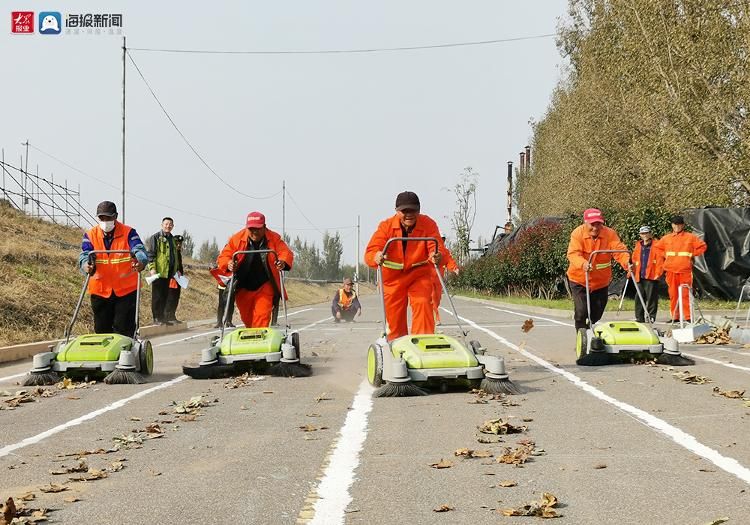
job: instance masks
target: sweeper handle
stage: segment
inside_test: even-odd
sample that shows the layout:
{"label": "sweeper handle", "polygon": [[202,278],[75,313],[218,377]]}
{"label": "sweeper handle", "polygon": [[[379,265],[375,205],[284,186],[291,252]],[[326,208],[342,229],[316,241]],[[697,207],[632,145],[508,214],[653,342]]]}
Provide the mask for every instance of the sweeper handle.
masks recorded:
{"label": "sweeper handle", "polygon": [[[439,243],[437,238],[433,237],[394,237],[387,240],[382,250],[383,256],[385,262],[388,248],[392,242],[408,242],[415,241],[434,242],[437,252],[439,248]],[[383,318],[383,336],[387,335],[387,322],[385,306],[384,293],[382,274],[382,263],[377,266],[377,272],[378,288],[380,293],[382,314]]]}
{"label": "sweeper handle", "polygon": [[[70,336],[80,310],[87,287],[92,274],[87,273],[71,320],[66,327],[64,334],[65,343],[69,342]],[[128,254],[135,260],[135,253],[129,250],[93,250],[88,252],[87,256],[89,265],[96,265],[96,254]],[[139,313],[140,291],[140,277],[137,284],[136,308],[135,312],[136,322],[136,326],[134,336],[138,334],[139,328]]]}
{"label": "sweeper handle", "polygon": [[[222,319],[220,337],[220,341],[223,340],[225,325],[230,311],[231,301],[233,301],[236,269],[236,260],[238,255],[263,254],[272,254],[279,260],[278,255],[275,250],[267,249],[260,249],[256,250],[246,250],[233,252],[232,261],[234,269],[231,273],[231,277],[226,288],[228,292],[224,315]],[[285,296],[285,279],[283,271],[279,269],[280,283],[280,294],[283,307],[286,331],[291,328],[288,321],[288,313],[287,304]]]}
{"label": "sweeper handle", "polygon": [[[595,250],[589,255],[588,262],[589,269],[585,273],[586,294],[587,306],[587,320],[590,327],[592,325],[590,313],[590,296],[589,277],[589,273],[591,270],[591,263],[594,256],[601,253],[610,254],[625,253],[629,255],[631,251],[627,250]],[[628,268],[636,290],[639,299],[646,315],[649,320],[649,324],[653,324],[653,320],[648,317],[647,309],[638,284],[632,276],[632,266],[629,262]]]}

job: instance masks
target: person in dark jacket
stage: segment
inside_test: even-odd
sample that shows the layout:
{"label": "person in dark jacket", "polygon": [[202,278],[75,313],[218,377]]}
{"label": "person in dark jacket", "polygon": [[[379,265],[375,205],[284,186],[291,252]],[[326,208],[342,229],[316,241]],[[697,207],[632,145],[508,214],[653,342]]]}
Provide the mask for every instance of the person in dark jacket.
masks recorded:
{"label": "person in dark jacket", "polygon": [[[173,324],[182,322],[176,319],[176,311],[178,306],[182,288],[174,277],[169,279],[169,284],[164,312],[164,319],[167,324]],[[183,276],[184,272],[181,249],[182,251],[183,236],[177,235],[173,237],[175,246],[175,254],[176,262],[175,267],[176,271],[176,275]]]}
{"label": "person in dark jacket", "polygon": [[147,268],[151,276],[159,276],[151,283],[152,291],[152,315],[155,324],[169,324],[167,319],[166,308],[170,281],[175,275],[177,263],[177,257],[174,240],[171,232],[175,224],[171,217],[164,217],[161,224],[161,230],[148,238],[146,244],[149,262]]}

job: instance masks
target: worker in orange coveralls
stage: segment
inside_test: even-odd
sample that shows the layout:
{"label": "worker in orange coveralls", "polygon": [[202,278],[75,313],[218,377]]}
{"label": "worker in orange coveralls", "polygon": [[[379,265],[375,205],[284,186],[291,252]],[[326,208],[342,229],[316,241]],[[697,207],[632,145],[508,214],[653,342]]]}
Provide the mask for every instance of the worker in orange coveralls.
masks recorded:
{"label": "worker in orange coveralls", "polygon": [[[232,235],[217,259],[218,269],[222,272],[235,272],[235,303],[245,326],[254,328],[269,327],[275,300],[280,297],[281,289],[279,270],[290,271],[293,263],[293,254],[279,234],[266,228],[265,216],[259,212],[251,212],[246,218],[246,228]],[[232,256],[236,251],[255,250],[272,249],[277,253],[238,255],[235,263],[232,262]]]}
{"label": "worker in orange coveralls", "polygon": [[[707,249],[706,243],[693,233],[684,231],[685,223],[683,216],[676,215],[671,220],[673,233],[665,235],[659,242],[665,257],[663,267],[667,284],[669,289],[671,318],[669,322],[676,322],[679,318],[679,286],[684,283],[692,286],[693,280],[692,270],[693,266],[693,259],[705,253]],[[686,321],[691,321],[689,290],[683,287],[683,308]]]}
{"label": "worker in orange coveralls", "polygon": [[[443,293],[443,290],[439,279],[436,272],[433,271],[432,276],[433,283],[432,306],[437,325],[441,324],[439,309]],[[458,275],[459,271],[459,268],[447,247],[444,246],[444,250],[441,253],[441,260],[438,269],[445,280],[446,273],[446,269]],[[441,239],[444,245],[446,237],[441,232]]]}
{"label": "worker in orange coveralls", "polygon": [[[432,275],[435,271],[433,264],[439,264],[441,260],[441,253],[444,248],[438,227],[434,220],[426,215],[420,214],[420,200],[414,192],[404,191],[397,196],[395,206],[396,214],[382,221],[368,243],[365,254],[365,264],[374,268],[382,264],[382,281],[388,330],[387,338],[389,341],[408,334],[407,315],[407,304],[411,304],[412,314],[412,334],[433,334],[435,327],[435,320],[432,306]],[[433,242],[394,242],[389,245],[387,255],[382,252],[388,239],[396,237],[429,237],[437,239],[438,246]]]}
{"label": "worker in orange coveralls", "polygon": [[605,310],[608,298],[608,288],[612,275],[611,267],[613,258],[627,271],[629,266],[629,253],[598,254],[593,257],[589,266],[589,258],[592,252],[598,250],[628,250],[621,241],[616,231],[604,225],[604,218],[601,211],[592,207],[584,212],[584,223],[572,231],[567,252],[569,263],[567,275],[574,302],[574,315],[575,329],[588,328],[585,280],[586,273],[589,272],[590,320],[592,324],[600,320]]}

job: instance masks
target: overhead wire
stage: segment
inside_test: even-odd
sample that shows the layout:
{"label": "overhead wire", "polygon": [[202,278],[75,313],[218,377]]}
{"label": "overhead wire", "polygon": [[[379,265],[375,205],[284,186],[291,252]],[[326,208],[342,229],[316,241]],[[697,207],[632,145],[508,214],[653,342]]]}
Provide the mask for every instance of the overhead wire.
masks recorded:
{"label": "overhead wire", "polygon": [[238,194],[254,200],[266,200],[278,196],[281,192],[281,190],[270,195],[262,196],[251,195],[244,192],[220,176],[208,163],[190,142],[177,125],[158,97],[129,52],[129,50],[126,50],[128,57],[142,80],[158,105],[168,120],[188,147],[208,170],[220,181],[226,186]]}
{"label": "overhead wire", "polygon": [[[209,216],[201,214],[169,205],[163,202],[154,200],[132,192],[126,189],[126,195],[175,211],[205,219],[228,224],[238,224],[238,221],[233,221]],[[119,191],[120,187],[107,182],[85,172],[65,161],[29,143],[29,146],[40,153],[49,157],[70,169],[78,173],[94,180],[104,185],[115,189]]]}
{"label": "overhead wire", "polygon": [[362,54],[388,52],[395,52],[449,48],[494,45],[504,43],[555,37],[556,33],[546,33],[548,34],[531,35],[516,37],[487,40],[407,46],[351,49],[294,50],[213,50],[191,49],[147,48],[130,47],[129,50],[143,52],[164,53],[199,54],[259,55],[302,55],[345,54]]}

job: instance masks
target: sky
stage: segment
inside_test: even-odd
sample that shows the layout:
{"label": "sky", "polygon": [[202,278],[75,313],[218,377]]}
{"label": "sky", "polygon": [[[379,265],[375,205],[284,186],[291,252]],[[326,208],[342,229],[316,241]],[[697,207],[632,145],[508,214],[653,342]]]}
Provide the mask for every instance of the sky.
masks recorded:
{"label": "sky", "polygon": [[45,2],[3,1],[4,28],[0,29],[1,98],[0,143],[7,161],[17,166],[29,140],[29,168],[75,188],[80,183],[83,202],[93,215],[97,202],[111,199],[121,208],[122,36],[105,34],[13,35],[10,30],[11,10],[122,14],[129,53],[185,138],[227,184],[222,183],[192,152],[162,112],[129,59],[126,71],[126,186],[125,221],[145,237],[158,231],[162,216],[174,217],[176,231],[188,230],[197,243],[215,237],[220,246],[243,225],[247,212],[262,211],[271,230],[282,231],[282,181],[286,182],[285,231],[321,246],[322,232],[341,233],[346,264],[356,262],[356,223],[360,216],[360,252],[380,221],[393,214],[395,196],[406,189],[418,193],[423,213],[432,216],[451,240],[450,218],[456,207],[452,189],[467,165],[479,174],[476,218],[471,239],[490,239],[496,225],[505,224],[507,161],[518,163],[518,154],[532,137],[529,121],[543,118],[563,63],[552,37],[484,45],[373,53],[305,54],[182,54],[139,51],[134,48],[263,51],[368,49],[496,40],[554,33],[567,6],[566,0],[408,1],[211,1]]}

